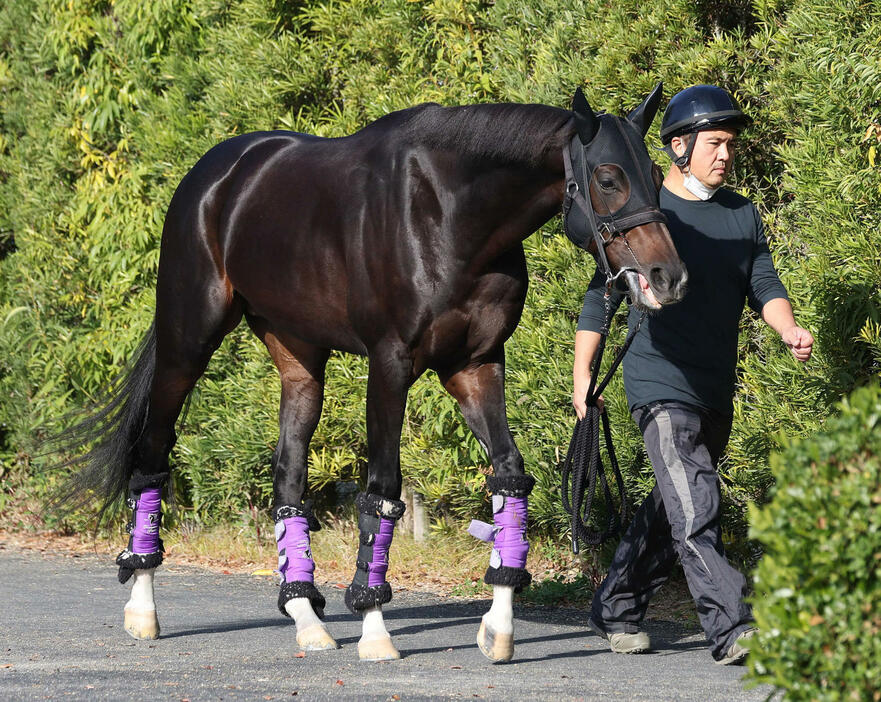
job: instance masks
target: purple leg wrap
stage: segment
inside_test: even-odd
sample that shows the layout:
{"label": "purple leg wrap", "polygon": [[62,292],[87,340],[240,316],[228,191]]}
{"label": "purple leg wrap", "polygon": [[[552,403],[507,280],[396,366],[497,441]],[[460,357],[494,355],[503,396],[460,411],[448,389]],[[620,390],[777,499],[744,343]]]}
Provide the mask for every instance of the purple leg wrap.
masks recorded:
{"label": "purple leg wrap", "polygon": [[[494,522],[497,529],[491,563],[495,567],[503,566],[515,568],[525,568],[529,545],[526,538],[528,506],[528,498],[506,497],[495,495],[492,503],[501,502],[501,508],[494,512]],[[494,557],[498,562],[493,564]]]}
{"label": "purple leg wrap", "polygon": [[314,583],[313,575],[315,567],[311,552],[308,523],[306,517],[298,516],[281,520],[276,523],[275,534],[278,547],[278,570],[284,583],[296,581]]}
{"label": "purple leg wrap", "polygon": [[134,512],[131,551],[136,554],[147,554],[156,552],[159,547],[159,531],[161,511],[161,489],[153,487],[144,489],[139,495]]}
{"label": "purple leg wrap", "polygon": [[345,601],[350,610],[355,614],[391,600],[391,587],[386,581],[388,566],[388,554],[392,541],[396,522],[404,514],[404,503],[372,494],[360,493],[356,501],[359,512],[360,547],[358,552],[357,567],[353,580],[346,592]]}
{"label": "purple leg wrap", "polygon": [[281,577],[278,607],[282,614],[289,616],[285,607],[288,601],[295,598],[308,598],[317,615],[322,618],[326,601],[314,585],[314,575],[315,566],[311,551],[311,542],[309,532],[318,530],[320,526],[312,514],[310,501],[299,505],[287,505],[275,508],[274,515],[276,521],[275,533],[278,549],[278,571]]}
{"label": "purple leg wrap", "polygon": [[128,503],[133,510],[132,520],[127,526],[130,536],[128,547],[118,555],[116,562],[119,567],[118,579],[121,583],[125,583],[135,571],[157,567],[162,562],[164,549],[159,534],[161,523],[161,487],[149,487],[144,489],[135,497],[129,498]]}
{"label": "purple leg wrap", "polygon": [[379,532],[375,535],[375,539],[373,545],[373,557],[369,565],[368,587],[374,587],[379,586],[386,582],[386,574],[389,566],[388,553],[393,539],[395,524],[395,520],[386,518],[381,518]]}
{"label": "purple leg wrap", "polygon": [[493,544],[489,566],[485,578],[487,584],[513,586],[517,593],[531,581],[531,576],[525,569],[529,545],[526,535],[528,520],[528,495],[535,481],[531,477],[523,475],[504,478],[490,477],[486,483],[492,493],[493,525],[473,520],[468,530],[473,536]]}

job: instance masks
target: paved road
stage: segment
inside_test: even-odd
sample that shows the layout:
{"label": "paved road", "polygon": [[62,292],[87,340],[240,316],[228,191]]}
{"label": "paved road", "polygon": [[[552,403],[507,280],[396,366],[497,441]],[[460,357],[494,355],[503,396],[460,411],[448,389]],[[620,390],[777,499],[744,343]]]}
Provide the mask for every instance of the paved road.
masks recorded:
{"label": "paved road", "polygon": [[275,610],[276,585],[268,578],[217,574],[197,569],[165,566],[157,573],[156,588],[163,639],[137,643],[122,630],[122,610],[129,589],[116,583],[114,567],[96,557],[47,556],[0,547],[0,700],[74,699],[231,700],[309,699],[360,700],[468,699],[521,700],[762,700],[767,695],[759,690],[745,691],[740,679],[745,669],[714,666],[699,634],[668,622],[650,621],[647,627],[658,650],[652,655],[626,656],[609,653],[605,643],[586,629],[584,612],[557,608],[515,607],[516,647],[512,664],[491,666],[478,651],[473,639],[487,603],[446,599],[416,592],[398,592],[386,612],[386,623],[404,657],[399,662],[372,664],[358,662],[356,645],[361,625],[344,607],[341,590],[327,589],[329,629],[343,648],[296,658],[295,627]]}

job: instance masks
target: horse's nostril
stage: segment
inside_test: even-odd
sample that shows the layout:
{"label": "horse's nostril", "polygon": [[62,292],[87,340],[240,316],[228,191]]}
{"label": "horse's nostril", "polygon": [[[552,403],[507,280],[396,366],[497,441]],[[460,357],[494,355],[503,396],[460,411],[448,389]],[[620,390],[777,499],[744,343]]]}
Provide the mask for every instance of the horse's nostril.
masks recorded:
{"label": "horse's nostril", "polygon": [[651,269],[650,274],[650,282],[655,289],[661,292],[665,292],[670,289],[672,282],[672,277],[666,269],[661,267],[656,267]]}

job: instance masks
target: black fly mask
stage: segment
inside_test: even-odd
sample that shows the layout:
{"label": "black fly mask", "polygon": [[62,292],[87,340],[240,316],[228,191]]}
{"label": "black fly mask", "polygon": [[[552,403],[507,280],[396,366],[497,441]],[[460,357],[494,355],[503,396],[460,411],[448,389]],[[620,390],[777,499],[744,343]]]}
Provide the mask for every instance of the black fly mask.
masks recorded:
{"label": "black fly mask", "polygon": [[[587,251],[593,241],[596,245],[598,263],[606,275],[607,283],[622,292],[627,292],[625,280],[621,273],[630,268],[638,271],[640,264],[627,241],[626,233],[635,227],[651,222],[666,224],[667,220],[659,208],[658,183],[653,178],[654,165],[646,150],[643,139],[657,109],[661,94],[660,83],[640,106],[631,112],[626,119],[608,114],[594,114],[580,88],[576,92],[572,102],[577,133],[563,150],[566,184],[563,208],[565,233],[571,241]],[[613,209],[611,198],[603,195],[602,179],[596,177],[601,166],[617,167],[629,187],[629,197]],[[617,237],[621,237],[633,258],[633,266],[623,266],[613,275],[604,249]],[[590,196],[592,182],[599,202],[604,203],[607,215],[595,212]]]}

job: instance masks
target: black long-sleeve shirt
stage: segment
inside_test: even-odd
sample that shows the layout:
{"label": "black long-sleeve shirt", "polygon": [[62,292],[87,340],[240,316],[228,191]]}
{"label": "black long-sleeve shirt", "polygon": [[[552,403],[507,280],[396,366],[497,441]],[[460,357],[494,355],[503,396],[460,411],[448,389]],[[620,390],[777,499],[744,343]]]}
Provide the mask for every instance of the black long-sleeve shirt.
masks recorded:
{"label": "black long-sleeve shirt", "polygon": [[[660,194],[661,209],[667,217],[672,240],[688,272],[687,292],[680,302],[649,313],[623,362],[625,388],[631,410],[657,400],[678,400],[731,415],[737,357],[738,327],[745,299],[757,313],[771,299],[788,297],[774,267],[758,211],[749,200],[723,187],[708,201],[685,200],[663,187]],[[578,322],[578,330],[600,331],[605,311],[604,292],[605,278],[598,270],[589,286]],[[627,319],[632,329],[641,314],[632,306]],[[616,309],[624,297],[619,295],[613,301]]]}

